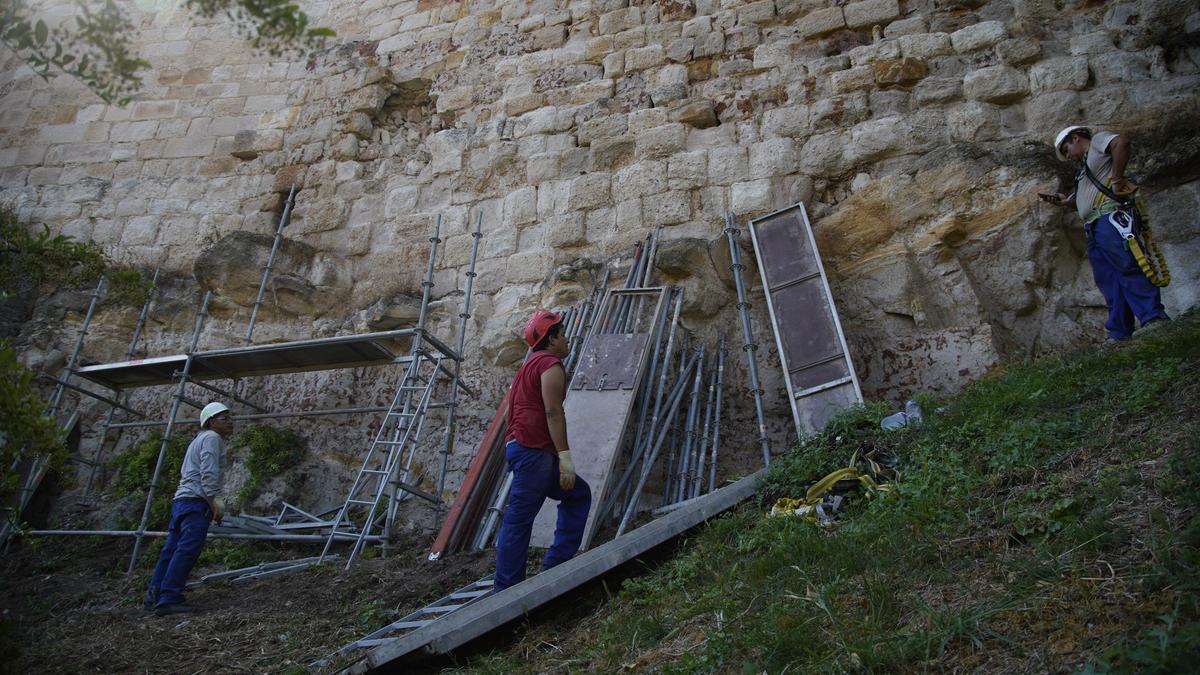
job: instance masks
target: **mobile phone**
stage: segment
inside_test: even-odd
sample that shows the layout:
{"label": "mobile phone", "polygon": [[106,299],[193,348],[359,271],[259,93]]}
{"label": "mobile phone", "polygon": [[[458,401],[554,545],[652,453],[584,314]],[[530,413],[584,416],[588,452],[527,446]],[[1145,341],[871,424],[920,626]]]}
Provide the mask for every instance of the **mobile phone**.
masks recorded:
{"label": "mobile phone", "polygon": [[1044,201],[1052,203],[1057,203],[1056,194],[1041,193],[1037,193],[1040,198]]}

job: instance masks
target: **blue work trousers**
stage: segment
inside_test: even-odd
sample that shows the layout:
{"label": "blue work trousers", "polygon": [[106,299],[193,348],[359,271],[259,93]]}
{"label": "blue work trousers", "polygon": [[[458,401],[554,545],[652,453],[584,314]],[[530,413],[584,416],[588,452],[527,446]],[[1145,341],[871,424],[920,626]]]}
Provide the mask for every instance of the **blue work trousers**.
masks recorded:
{"label": "blue work trousers", "polygon": [[1087,250],[1095,282],[1105,299],[1108,310],[1108,319],[1105,325],[1110,339],[1128,339],[1135,329],[1134,318],[1143,325],[1152,320],[1168,317],[1161,300],[1160,289],[1151,283],[1142,271],[1133,255],[1128,249],[1125,241],[1109,221],[1112,215],[1107,214],[1085,226],[1087,237]]}
{"label": "blue work trousers", "polygon": [[180,498],[173,501],[167,536],[149,585],[151,596],[157,598],[156,607],[180,603],[184,601],[183,593],[188,576],[205,544],[208,530],[213,514],[206,500],[199,498]]}
{"label": "blue work trousers", "polygon": [[591,489],[585,481],[577,476],[573,488],[568,491],[562,490],[559,484],[558,456],[549,452],[526,447],[511,439],[506,446],[506,459],[513,474],[513,479],[497,542],[497,559],[494,589],[499,591],[523,581],[526,576],[526,566],[533,523],[547,497],[559,501],[557,520],[553,543],[547,551],[542,564],[543,571],[568,560],[577,552],[581,543],[591,503]]}

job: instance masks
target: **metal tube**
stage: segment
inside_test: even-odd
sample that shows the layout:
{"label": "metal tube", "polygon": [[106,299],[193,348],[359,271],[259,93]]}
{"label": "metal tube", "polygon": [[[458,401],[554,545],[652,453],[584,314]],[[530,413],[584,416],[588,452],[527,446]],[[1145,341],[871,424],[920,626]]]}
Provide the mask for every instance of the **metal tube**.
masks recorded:
{"label": "metal tube", "polygon": [[77,385],[72,384],[67,381],[50,375],[45,373],[39,373],[39,378],[51,381],[56,383],[56,390],[69,389],[73,390],[108,404],[112,407],[121,409],[138,416],[144,418],[146,415],[139,411],[123,404],[116,400],[91,391]]}
{"label": "metal tube", "polygon": [[486,548],[497,530],[500,519],[506,506],[513,479],[513,473],[508,471],[496,494],[496,496],[488,510],[487,515],[481,528],[472,544],[472,550],[482,550]]}
{"label": "metal tube", "polygon": [[684,439],[680,459],[679,475],[677,480],[675,501],[681,501],[685,499],[691,483],[691,476],[696,472],[692,462],[695,449],[695,434],[698,415],[700,394],[703,389],[703,370],[705,358],[705,349],[703,343],[697,351],[698,364],[694,377],[694,382],[683,432]]}
{"label": "metal tube", "polygon": [[[232,392],[227,391],[199,380],[190,376],[186,376],[189,383],[220,395],[228,397],[233,400],[246,406],[264,413],[268,412],[267,409],[261,407]],[[176,372],[172,376],[178,376],[182,373]]]}
{"label": "metal tube", "polygon": [[[165,537],[168,533],[161,531],[96,530],[31,530],[23,534],[30,536],[104,536],[146,538],[158,538]],[[291,535],[227,533],[209,532],[207,536],[211,538],[300,542],[317,542],[326,540],[328,535]],[[365,539],[373,542],[382,539],[378,536],[369,536]],[[340,538],[352,538],[357,535],[339,535]]]}
{"label": "metal tube", "polygon": [[[61,383],[55,389],[45,415],[54,418],[58,411],[64,394],[63,385],[72,375],[93,317],[102,290],[106,280],[102,275],[94,290],[93,290],[87,311],[74,347],[60,378],[56,381]],[[30,476],[34,475],[31,471]]]}
{"label": "metal tube", "polygon": [[296,186],[294,182],[291,186],[278,226],[275,233],[271,251],[266,265],[264,269],[262,277],[244,341],[248,345],[252,343],[252,336],[256,323],[256,319],[273,266],[274,261],[282,238],[282,232],[289,220],[291,211],[293,207],[296,190]]}
{"label": "metal tube", "polygon": [[730,250],[732,275],[735,281],[738,300],[737,307],[739,311],[744,341],[743,349],[746,353],[758,425],[759,437],[765,467],[770,465],[770,452],[767,438],[762,398],[763,392],[760,384],[755,354],[757,347],[753,340],[748,309],[750,305],[747,300],[742,273],[744,266],[741,262],[740,251],[737,241],[739,232],[734,222],[732,213],[727,211],[725,232]]}
{"label": "metal tube", "polygon": [[691,369],[695,364],[694,359],[685,369],[672,392],[671,399],[667,407],[667,415],[665,423],[658,436],[644,466],[646,467],[641,473],[618,528],[616,536],[623,534],[637,508],[646,481],[665,440],[670,427],[675,417],[686,386],[687,380],[691,373]]}
{"label": "metal tube", "polygon": [[482,212],[478,212],[473,233],[471,255],[466,276],[466,287],[464,293],[463,308],[459,315],[460,321],[458,336],[458,355],[462,358],[454,360],[449,394],[447,400],[447,418],[441,455],[437,496],[441,500],[445,485],[445,479],[449,457],[456,435],[455,429],[457,397],[462,361],[465,356],[465,344],[468,321],[472,316],[470,312],[474,280],[477,275],[475,271],[479,246],[482,236],[481,232]]}
{"label": "metal tube", "polygon": [[[148,316],[149,308],[153,300],[160,269],[156,267],[151,282],[151,288],[143,305],[126,353],[126,360],[131,360],[136,352],[136,348]],[[110,407],[108,412],[90,464],[91,468],[84,492],[90,493],[99,464],[101,452],[107,440],[108,434],[112,426],[116,411],[116,407]],[[114,398],[120,402],[124,396],[124,392],[117,392]],[[119,444],[120,435],[119,433],[116,440]]]}
{"label": "metal tube", "polygon": [[713,424],[711,458],[709,464],[709,492],[716,490],[716,472],[720,434],[720,424],[722,413],[723,385],[725,364],[726,344],[725,336],[721,336],[718,357],[715,410]]}
{"label": "metal tube", "polygon": [[[149,518],[155,492],[161,472],[166,450],[174,429],[175,419],[184,396],[184,390],[199,340],[200,334],[207,312],[207,307],[213,292],[206,291],[201,303],[200,310],[195,321],[191,343],[187,352],[184,366],[172,402],[167,424],[159,450],[138,529],[139,533],[144,531]],[[142,542],[142,536],[137,535],[127,573],[132,573],[136,565]]]}
{"label": "metal tube", "polygon": [[[621,333],[625,332],[624,324],[631,298],[622,296],[618,301],[611,325],[607,326],[607,333]],[[623,288],[630,289],[635,287],[641,263],[643,250],[643,243],[639,242],[636,247],[633,259]]]}
{"label": "metal tube", "polygon": [[704,418],[701,435],[701,440],[695,461],[696,469],[693,476],[689,497],[694,498],[700,495],[701,486],[703,482],[705,464],[709,445],[712,416],[715,394],[715,388],[717,373],[717,367],[711,369],[707,391]]}

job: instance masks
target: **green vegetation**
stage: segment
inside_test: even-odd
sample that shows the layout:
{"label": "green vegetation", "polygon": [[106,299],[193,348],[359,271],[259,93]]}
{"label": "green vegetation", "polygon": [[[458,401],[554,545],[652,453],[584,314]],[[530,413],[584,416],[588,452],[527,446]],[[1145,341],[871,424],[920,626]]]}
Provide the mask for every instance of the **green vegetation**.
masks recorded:
{"label": "green vegetation", "polygon": [[[36,16],[23,0],[0,0],[0,40],[45,80],[55,71],[76,77],[106,103],[127,104],[142,85],[141,71],[153,65],[137,56],[133,42],[137,32],[124,4],[109,0],[79,3],[74,21],[51,26]],[[308,27],[309,17],[289,0],[185,0],[188,10],[205,19],[224,17],[233,22],[237,30],[254,48],[275,56],[319,48],[335,33],[329,28]]]}
{"label": "green vegetation", "polygon": [[[130,447],[113,459],[113,464],[119,471],[113,490],[119,496],[131,496],[145,498],[151,483],[163,437],[162,432],[156,431],[138,443]],[[178,434],[173,434],[168,443],[151,508],[150,523],[165,526],[170,517],[171,503],[180,478],[181,467],[190,439]],[[131,525],[136,525],[141,516],[140,508],[133,518]]]}
{"label": "green vegetation", "polygon": [[[888,406],[873,404],[843,414],[822,434],[776,461],[756,504],[747,504],[713,521],[675,558],[645,576],[626,582],[619,594],[573,628],[539,626],[510,652],[488,655],[470,664],[476,670],[507,672],[584,669],[665,672],[1017,671],[1183,672],[1200,658],[1200,494],[1200,312],[1116,349],[1088,351],[1005,368],[949,400],[924,399],[925,426],[887,433],[877,427]],[[797,518],[765,518],[775,497],[801,497],[806,486],[873,448],[895,455],[902,475],[896,490],[868,500],[853,494],[837,525],[827,531]]]}
{"label": "green vegetation", "polygon": [[51,236],[49,228],[43,225],[41,231],[36,233],[18,221],[15,211],[9,207],[0,205],[0,299],[18,291],[22,283],[34,289],[43,284],[73,287],[96,285],[108,264],[108,258],[95,242],[81,242],[64,235]]}
{"label": "green vegetation", "polygon": [[247,448],[246,464],[250,477],[238,496],[237,501],[243,504],[257,496],[263,485],[270,479],[299,464],[305,456],[307,449],[303,439],[291,428],[279,428],[262,425],[254,425],[245,429],[236,439],[235,446]]}
{"label": "green vegetation", "polygon": [[0,464],[0,503],[7,503],[18,488],[18,477],[10,468],[18,457],[48,456],[50,467],[56,469],[61,467],[68,454],[56,421],[43,413],[47,404],[38,394],[33,382],[33,375],[20,363],[15,352],[5,340],[0,340]]}
{"label": "green vegetation", "polygon": [[149,300],[153,287],[153,282],[149,279],[139,270],[128,267],[112,267],[107,274],[108,286],[106,301],[113,303],[133,307],[141,307]]}

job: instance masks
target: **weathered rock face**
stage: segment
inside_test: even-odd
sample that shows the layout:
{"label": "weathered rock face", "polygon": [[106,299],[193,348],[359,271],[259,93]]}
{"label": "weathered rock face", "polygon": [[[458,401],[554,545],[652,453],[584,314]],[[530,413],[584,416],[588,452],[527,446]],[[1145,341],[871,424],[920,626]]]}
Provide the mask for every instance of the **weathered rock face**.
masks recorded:
{"label": "weathered rock face", "polygon": [[[271,341],[388,328],[411,322],[435,222],[441,223],[430,321],[440,335],[454,332],[476,217],[484,230],[467,344],[469,377],[486,395],[470,404],[450,466],[461,469],[524,348],[517,331],[529,310],[582,300],[607,267],[620,277],[635,243],[662,225],[663,239],[656,281],[686,288],[685,324],[707,339],[726,333],[741,347],[722,228],[727,209],[740,223],[801,201],[807,205],[866,393],[898,400],[917,390],[952,391],[999,362],[1101,339],[1104,303],[1091,281],[1081,229],[1074,214],[1039,203],[1035,192],[1071,191],[1072,167],[1055,160],[1047,141],[1067,123],[1125,132],[1135,143],[1132,170],[1152,194],[1150,212],[1174,277],[1163,297],[1170,312],[1182,311],[1200,298],[1200,228],[1200,116],[1200,11],[1184,0],[1145,0],[1095,7],[1085,2],[694,0],[671,2],[422,2],[384,4],[309,3],[316,21],[336,28],[340,45],[305,61],[270,62],[230,39],[225,25],[190,21],[178,8],[139,16],[144,52],[155,64],[143,93],[126,109],[101,105],[75,82],[61,78],[45,84],[7,55],[0,84],[0,197],[56,231],[102,242],[117,259],[194,277],[217,295],[202,347],[235,345],[249,316],[283,196],[296,183],[298,198],[256,338]],[[753,264],[747,271],[768,397],[770,432],[780,450],[791,441],[790,423]],[[730,471],[756,462],[744,366],[731,366]],[[190,333],[197,289],[179,289],[152,317],[151,345],[175,352]],[[48,310],[19,336],[48,362],[70,345]],[[115,327],[92,344],[91,359],[114,359],[124,352]],[[340,421],[336,431],[313,424],[313,447],[348,433]],[[364,395],[384,397],[392,382],[380,380]],[[125,330],[129,316],[100,316]],[[274,401],[294,386],[263,390]]]}

